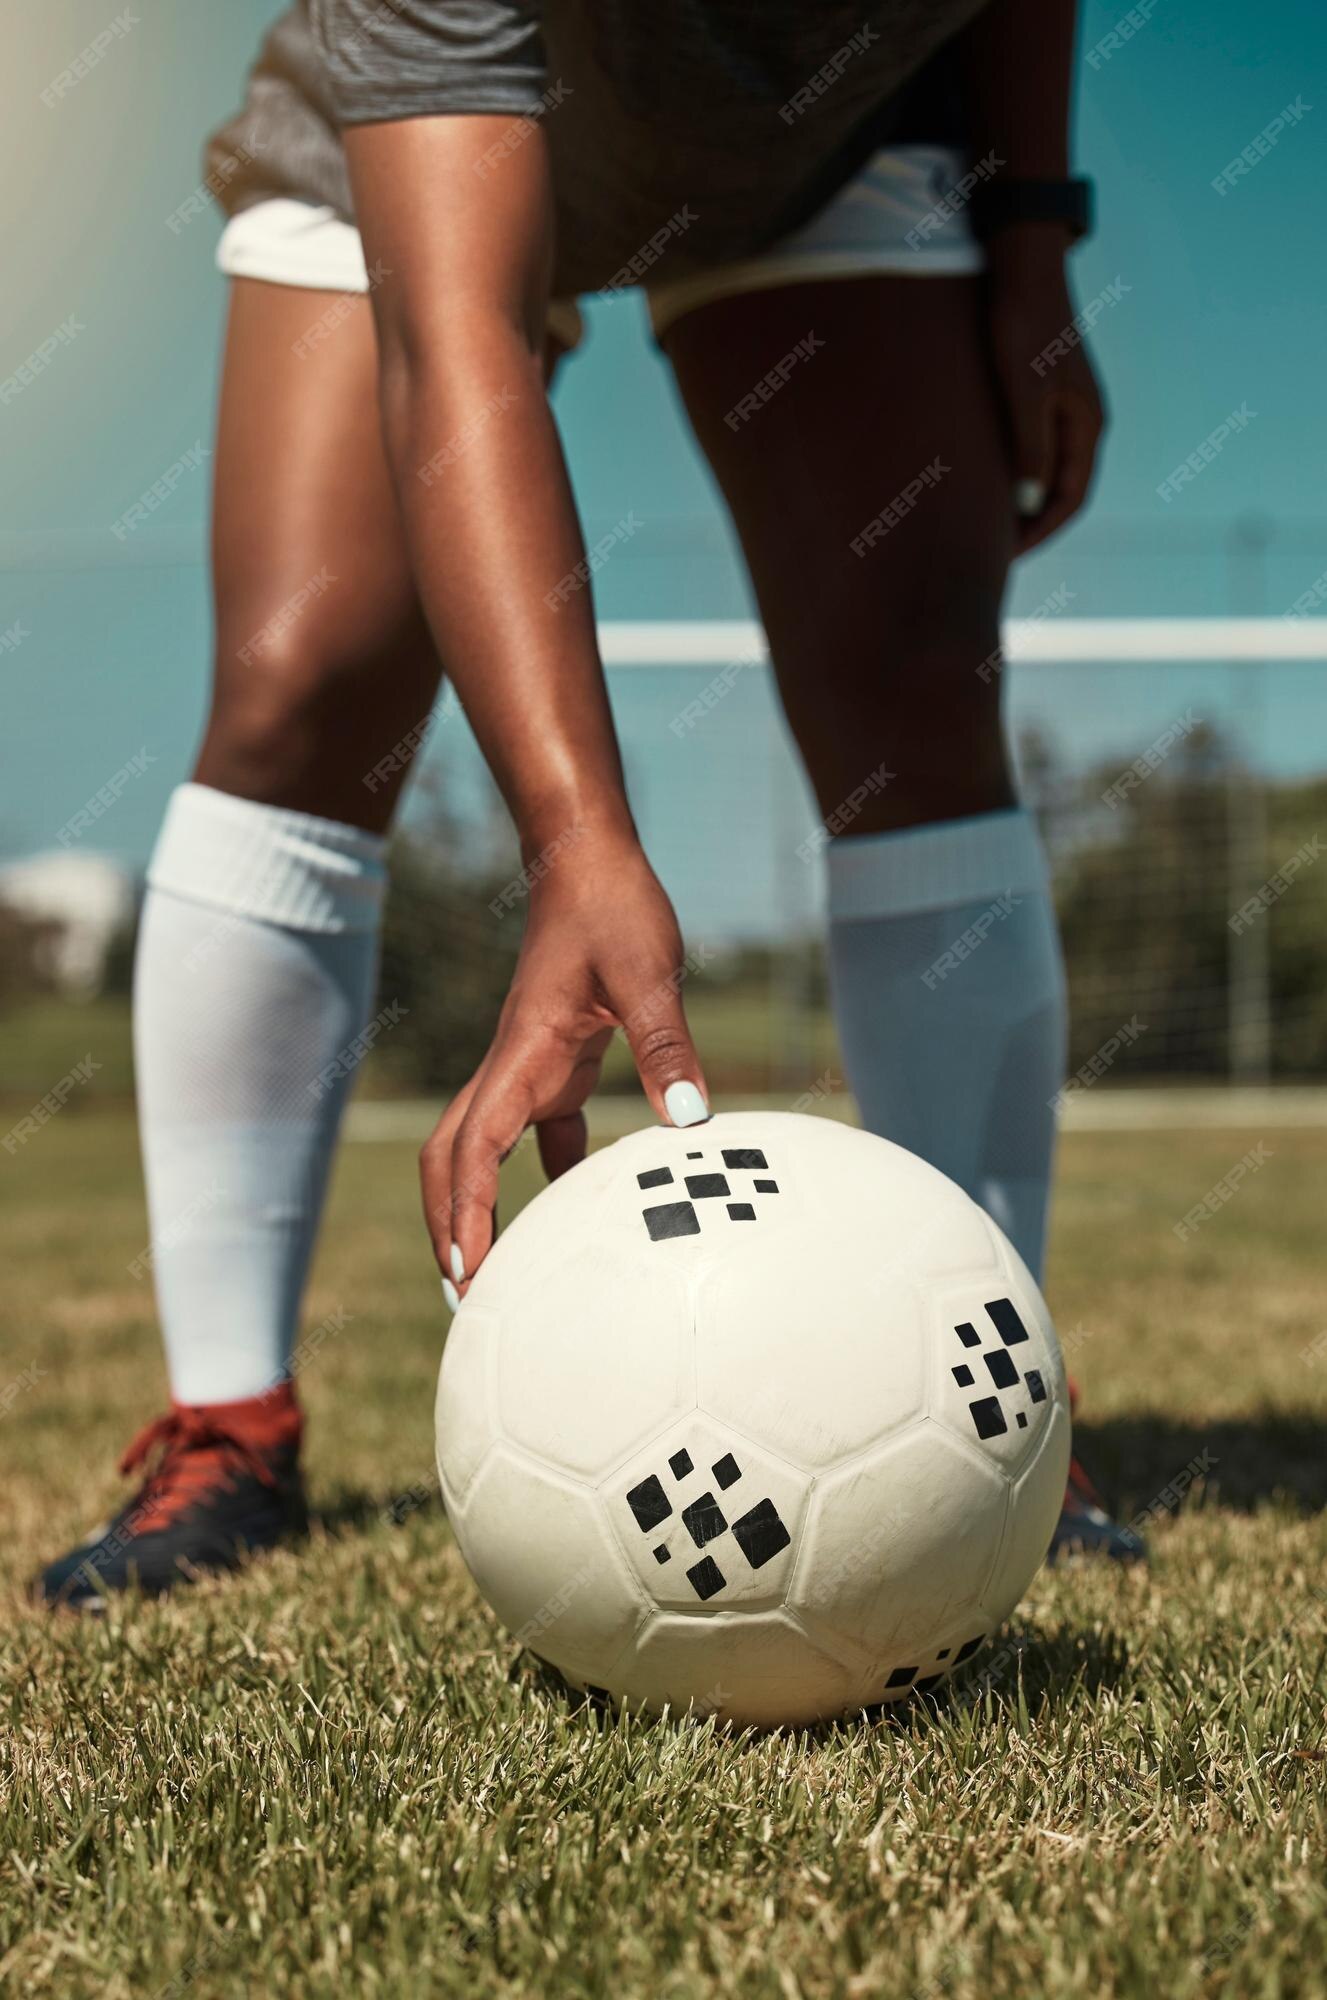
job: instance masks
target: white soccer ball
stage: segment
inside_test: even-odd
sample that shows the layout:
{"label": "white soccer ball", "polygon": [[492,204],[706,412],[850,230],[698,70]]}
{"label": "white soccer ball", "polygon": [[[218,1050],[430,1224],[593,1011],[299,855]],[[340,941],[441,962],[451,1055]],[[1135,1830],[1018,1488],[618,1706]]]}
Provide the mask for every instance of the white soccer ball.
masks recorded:
{"label": "white soccer ball", "polygon": [[437,1394],[437,1446],[442,1493],[462,1552],[479,1588],[514,1636],[571,1680],[640,1707],[702,1711],[747,1724],[805,1723],[933,1687],[973,1654],[1016,1605],[1045,1556],[1063,1495],[1069,1452],[1068,1405],[1059,1343],[1036,1284],[1002,1233],[956,1184],[899,1146],[825,1119],[765,1112],[724,1114],[689,1130],[651,1127],[596,1153],[539,1195],[495,1244],[449,1332]]}

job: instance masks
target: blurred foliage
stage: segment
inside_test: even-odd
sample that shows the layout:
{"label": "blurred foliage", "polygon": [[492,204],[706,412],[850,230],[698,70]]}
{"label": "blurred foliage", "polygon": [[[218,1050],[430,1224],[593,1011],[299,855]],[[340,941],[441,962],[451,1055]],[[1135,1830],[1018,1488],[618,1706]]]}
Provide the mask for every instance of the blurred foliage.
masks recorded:
{"label": "blurred foliage", "polygon": [[[1265,970],[1270,1073],[1279,1080],[1327,1078],[1327,873],[1312,843],[1327,836],[1327,779],[1270,784],[1247,774],[1216,733],[1200,725],[1123,793],[1118,763],[1069,771],[1044,738],[1025,737],[1019,763],[1050,842],[1071,994],[1071,1074],[1085,1064],[1131,1019],[1145,1028],[1110,1069],[1109,1083],[1227,1076],[1230,1066],[1233,973]],[[486,1052],[519,952],[526,902],[512,835],[494,793],[481,811],[457,817],[428,786],[415,795],[407,826],[394,838],[378,1003],[403,1012],[364,1067],[363,1093],[447,1095],[465,1083]],[[841,1087],[841,1070],[818,939],[697,953],[689,962],[682,993],[713,1091],[749,1095]],[[94,1095],[113,1096],[130,1088],[128,1017],[132,935],[116,939],[98,998],[78,1003],[52,993],[42,973],[51,929],[0,908],[0,1095],[32,1098],[91,1048],[101,1064]],[[604,1065],[608,1090],[638,1089],[628,1051],[619,1036]],[[1269,903],[1242,932],[1231,931],[1230,916],[1268,884]],[[1276,871],[1302,850],[1305,858],[1288,890],[1275,894]],[[1258,984],[1245,977],[1243,1007],[1259,1013]]]}
{"label": "blurred foliage", "polygon": [[[1128,1050],[1128,1077],[1226,1075],[1230,1058],[1232,991],[1242,954],[1265,963],[1270,1072],[1281,1079],[1327,1076],[1327,870],[1312,843],[1327,838],[1327,779],[1275,784],[1245,772],[1214,731],[1200,725],[1155,769],[1119,797],[1120,766],[1110,763],[1063,780],[1045,744],[1033,745],[1034,794],[1051,842],[1071,1005],[1071,1074],[1133,1015],[1147,1029]],[[1305,854],[1290,887],[1278,894],[1274,877],[1302,849]],[[1230,919],[1265,889],[1268,903],[1236,931]],[[1243,1003],[1257,1013],[1262,1011],[1255,986]]]}

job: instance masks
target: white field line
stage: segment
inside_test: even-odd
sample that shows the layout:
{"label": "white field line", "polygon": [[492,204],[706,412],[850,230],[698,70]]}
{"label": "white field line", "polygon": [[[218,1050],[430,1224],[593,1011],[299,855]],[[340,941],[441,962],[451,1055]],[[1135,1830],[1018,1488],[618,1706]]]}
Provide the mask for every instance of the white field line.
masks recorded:
{"label": "white field line", "polygon": [[[1327,1087],[1267,1089],[1248,1087],[1135,1088],[1076,1093],[1063,1118],[1064,1129],[1073,1131],[1327,1128]],[[391,1141],[422,1142],[442,1111],[442,1100],[407,1099],[353,1102],[348,1110],[345,1137],[358,1142]],[[619,1137],[651,1122],[646,1105],[634,1094],[594,1098],[588,1108],[591,1141]],[[791,1100],[787,1096],[717,1098],[716,1110],[787,1110]],[[853,1101],[845,1094],[818,1106],[813,1114],[855,1120]]]}
{"label": "white field line", "polygon": [[[1250,661],[1327,660],[1327,617],[1294,619],[1276,617],[1074,618],[1007,620],[1004,630],[1005,651],[1010,662]],[[598,626],[602,658],[609,667],[722,665],[740,658],[768,657],[763,631],[755,620],[689,621],[605,621]]]}

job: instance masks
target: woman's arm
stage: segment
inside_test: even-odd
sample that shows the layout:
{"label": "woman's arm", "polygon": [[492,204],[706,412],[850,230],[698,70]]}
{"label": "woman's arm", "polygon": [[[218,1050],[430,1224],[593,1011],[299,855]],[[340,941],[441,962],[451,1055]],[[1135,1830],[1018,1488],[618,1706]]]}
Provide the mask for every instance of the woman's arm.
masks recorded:
{"label": "woman's arm", "polygon": [[508,117],[453,115],[359,125],[344,135],[367,264],[383,273],[374,290],[384,435],[418,586],[441,656],[513,815],[531,880],[528,926],[517,975],[488,1058],[443,1118],[423,1154],[426,1216],[442,1268],[472,1276],[490,1245],[498,1163],[530,1122],[538,1125],[546,1168],[560,1172],[584,1152],[583,1105],[615,1025],[624,1027],[655,1114],[689,1123],[672,1088],[691,1084],[691,1114],[702,1116],[701,1073],[678,996],[681,945],[671,907],[641,852],[629,810],[596,641],[591,593],[577,577],[585,552],[543,377],[544,319],[551,262],[552,202],[545,140],[537,126],[486,175],[474,163],[513,123]]}
{"label": "woman's arm", "polygon": [[[994,231],[987,240],[989,312],[993,356],[1004,397],[1021,516],[1017,553],[1024,553],[1062,526],[1086,500],[1104,421],[1101,399],[1085,348],[1073,325],[1076,310],[1064,267],[1071,236],[1062,222],[1017,222]],[[1059,180],[1069,175],[1069,119],[1077,0],[991,0],[960,37],[973,158],[995,157],[1001,179]]]}

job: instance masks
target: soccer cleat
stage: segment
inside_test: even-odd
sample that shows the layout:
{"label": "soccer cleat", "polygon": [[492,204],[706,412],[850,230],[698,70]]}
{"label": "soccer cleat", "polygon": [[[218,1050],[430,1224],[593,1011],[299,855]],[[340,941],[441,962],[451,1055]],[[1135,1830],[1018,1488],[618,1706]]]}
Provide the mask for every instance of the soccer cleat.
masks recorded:
{"label": "soccer cleat", "polygon": [[[1098,1491],[1075,1454],[1071,1459],[1062,1510],[1053,1535],[1047,1559],[1051,1563],[1066,1555],[1091,1554],[1126,1562],[1147,1560],[1147,1544],[1135,1530],[1113,1520],[1106,1510]],[[1071,1416],[1076,1410],[1078,1397],[1075,1385],[1071,1381],[1069,1388]]]}
{"label": "soccer cleat", "polygon": [[302,1418],[290,1383],[266,1395],[235,1402],[203,1406],[176,1405],[140,1433],[119,1463],[122,1474],[144,1467],[145,1476],[136,1496],[108,1523],[48,1567],[35,1581],[35,1594],[44,1602],[86,1611],[102,1611],[107,1592],[135,1587],[156,1596],[203,1573],[234,1569],[250,1554],[270,1547],[304,1530],[306,1515],[298,1461]]}

